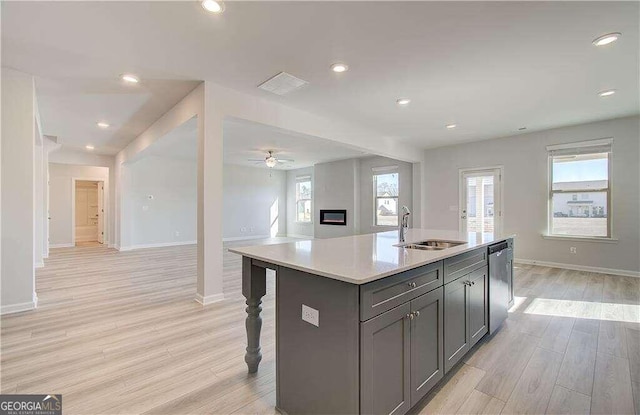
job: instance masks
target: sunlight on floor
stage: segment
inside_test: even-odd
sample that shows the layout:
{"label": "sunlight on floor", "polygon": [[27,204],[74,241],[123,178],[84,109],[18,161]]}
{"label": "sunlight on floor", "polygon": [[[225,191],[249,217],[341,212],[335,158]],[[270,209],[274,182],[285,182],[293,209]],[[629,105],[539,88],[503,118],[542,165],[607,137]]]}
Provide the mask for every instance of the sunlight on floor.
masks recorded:
{"label": "sunlight on floor", "polygon": [[[531,314],[566,317],[615,321],[634,323],[640,324],[640,305],[636,304],[629,304],[567,300],[540,298],[533,298],[522,312],[526,314]],[[515,297],[514,306],[508,311],[515,312],[527,302],[527,297]]]}

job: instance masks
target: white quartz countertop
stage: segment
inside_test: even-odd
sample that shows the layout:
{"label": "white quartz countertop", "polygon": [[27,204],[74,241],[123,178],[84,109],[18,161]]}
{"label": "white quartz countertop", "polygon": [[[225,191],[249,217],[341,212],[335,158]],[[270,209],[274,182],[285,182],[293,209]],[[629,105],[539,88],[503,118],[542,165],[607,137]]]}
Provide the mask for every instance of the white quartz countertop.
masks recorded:
{"label": "white quartz countertop", "polygon": [[363,284],[460,254],[477,248],[508,239],[513,236],[499,237],[493,234],[470,233],[466,234],[453,231],[418,229],[408,229],[405,243],[434,239],[453,241],[464,241],[466,244],[438,251],[428,251],[399,247],[398,231],[392,231],[336,238],[307,240],[278,244],[229,248],[231,252],[270,263],[354,284]]}

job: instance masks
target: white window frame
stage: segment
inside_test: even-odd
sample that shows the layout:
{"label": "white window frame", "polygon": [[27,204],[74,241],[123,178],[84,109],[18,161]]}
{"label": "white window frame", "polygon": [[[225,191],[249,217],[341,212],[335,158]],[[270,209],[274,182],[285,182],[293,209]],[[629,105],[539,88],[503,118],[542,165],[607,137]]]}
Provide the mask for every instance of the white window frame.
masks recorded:
{"label": "white window frame", "polygon": [[[548,154],[548,194],[547,233],[542,236],[548,239],[589,240],[595,241],[612,242],[618,241],[612,235],[613,212],[612,205],[612,179],[611,175],[612,169],[612,152],[613,138],[605,138],[564,144],[552,145],[546,147]],[[601,236],[578,235],[556,234],[553,233],[553,198],[554,194],[570,193],[576,193],[579,201],[581,193],[591,193],[594,192],[605,192],[607,203],[607,236]],[[598,154],[601,153],[607,153],[607,188],[597,188],[562,190],[553,190],[553,157],[573,155]]]}
{"label": "white window frame", "polygon": [[[384,166],[382,167],[376,167],[372,168],[372,178],[373,200],[372,199],[373,207],[373,226],[383,228],[392,228],[398,226],[399,222],[400,208],[399,200],[400,196],[400,175],[398,166]],[[396,225],[379,225],[377,222],[378,217],[377,212],[378,207],[377,184],[377,175],[395,174],[397,174],[398,180],[398,196],[392,197],[384,197],[384,199],[396,199],[397,223]]]}
{"label": "white window frame", "polygon": [[[300,176],[296,176],[295,185],[295,222],[303,224],[309,224],[313,223],[313,183],[311,175],[302,175]],[[306,202],[306,200],[310,202],[311,209],[310,220],[299,220],[298,215],[298,206],[300,202]],[[303,182],[310,182],[310,198],[306,199],[298,198],[299,193],[298,190],[298,185]]]}

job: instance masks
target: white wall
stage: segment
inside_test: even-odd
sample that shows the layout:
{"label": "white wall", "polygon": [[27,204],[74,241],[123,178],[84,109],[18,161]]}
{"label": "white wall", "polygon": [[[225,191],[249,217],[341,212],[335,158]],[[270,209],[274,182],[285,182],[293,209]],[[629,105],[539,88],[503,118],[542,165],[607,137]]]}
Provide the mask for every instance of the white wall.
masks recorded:
{"label": "white wall", "polygon": [[[398,166],[397,171],[399,175],[399,202],[398,209],[405,204],[413,213],[413,164],[383,157],[369,157],[360,159],[360,173],[359,196],[361,201],[360,208],[360,233],[369,233],[385,231],[386,230],[397,229],[397,227],[392,227],[374,226],[374,219],[375,211],[373,199],[374,195],[373,190],[373,168],[379,167]],[[412,222],[410,217],[409,225]]]}
{"label": "white wall", "polygon": [[[358,233],[359,223],[359,201],[358,197],[359,159],[349,159],[332,162],[315,164],[314,168],[313,195],[314,227],[314,238],[329,238],[353,235]],[[347,209],[347,226],[321,225],[319,221],[320,211],[327,209]]]}
{"label": "white wall", "polygon": [[[316,164],[313,169],[314,237],[319,238],[326,238],[385,231],[397,228],[374,226],[373,177],[373,168],[380,167],[397,166],[399,175],[399,204],[408,206],[413,212],[414,180],[413,164],[380,156],[343,160],[333,162]],[[319,225],[319,213],[320,209],[347,209],[347,226]],[[291,173],[289,180],[288,188],[293,194],[291,204],[295,202],[295,173]],[[295,221],[293,215],[288,223]],[[421,214],[417,210],[415,214]]]}
{"label": "white wall", "polygon": [[192,243],[196,243],[197,235],[197,166],[195,161],[173,159],[155,156],[146,156],[140,160],[130,164],[131,185],[126,196],[131,203],[133,216],[132,227],[132,246],[120,249]]}
{"label": "white wall", "polygon": [[[115,175],[114,156],[109,156],[96,154],[84,151],[72,150],[63,148],[55,149],[54,145],[54,149],[48,153],[48,161],[51,163],[75,166],[96,167],[105,167],[109,169],[108,178],[108,183],[105,183],[105,205],[107,206],[104,230],[104,241],[112,248],[115,243],[115,220],[116,214],[115,191]],[[82,172],[86,170],[81,169],[76,171]],[[52,245],[54,241],[50,239]],[[49,199],[52,199],[50,194]]]}
{"label": "white wall", "polygon": [[35,288],[34,257],[34,221],[35,217],[34,186],[34,148],[35,90],[33,76],[3,67],[1,71],[1,103],[2,107],[1,122],[1,140],[2,144],[1,175],[2,184],[1,205],[2,214],[1,257],[1,313],[7,313],[33,309],[37,303]]}
{"label": "white wall", "polygon": [[[293,237],[310,238],[314,238],[314,224],[318,219],[315,215],[315,210],[314,212],[311,223],[296,222],[296,178],[299,176],[311,176],[312,186],[312,198],[313,200],[315,187],[313,186],[314,176],[314,168],[310,167],[292,170],[288,170],[286,173],[286,183],[287,215],[286,228],[287,236]],[[312,201],[312,209],[314,204]]]}
{"label": "white wall", "polygon": [[287,232],[287,204],[286,171],[273,170],[225,164],[223,171],[223,210],[224,214],[223,231],[223,239],[228,240],[234,240],[277,236],[285,236]]}
{"label": "white wall", "polygon": [[[49,162],[49,187],[50,191],[49,198],[49,210],[51,219],[49,221],[49,242],[51,248],[69,246],[73,246],[73,236],[75,231],[73,227],[72,192],[73,186],[72,182],[73,178],[104,181],[106,194],[111,187],[109,176],[109,168],[105,167],[75,165],[54,163]],[[114,216],[108,210],[105,212],[107,217],[105,222],[109,221],[109,217]]]}
{"label": "white wall", "polygon": [[[516,234],[515,245],[515,257],[521,259],[625,271],[638,274],[640,268],[640,117],[625,118],[556,129],[504,138],[440,148],[426,151],[426,164],[423,175],[424,190],[426,194],[426,204],[422,218],[425,227],[436,229],[458,229],[458,212],[449,210],[450,206],[458,206],[458,169],[463,168],[474,168],[499,165],[504,165],[504,231],[508,234]],[[547,145],[574,142],[613,136],[611,184],[612,188],[612,237],[619,239],[618,243],[542,239],[541,235],[547,231],[548,174]],[[569,247],[577,247],[577,254],[571,254]]]}

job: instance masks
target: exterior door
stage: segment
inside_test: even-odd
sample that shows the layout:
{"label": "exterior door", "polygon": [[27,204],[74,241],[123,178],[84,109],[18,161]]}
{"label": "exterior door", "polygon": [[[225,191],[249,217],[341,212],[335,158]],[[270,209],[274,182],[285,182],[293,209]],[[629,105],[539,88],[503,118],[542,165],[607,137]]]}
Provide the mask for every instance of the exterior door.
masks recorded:
{"label": "exterior door", "polygon": [[414,317],[411,321],[411,405],[414,405],[429,392],[444,375],[443,326],[443,286],[411,301],[411,311]]}
{"label": "exterior door", "polygon": [[366,414],[403,415],[411,408],[410,379],[411,366],[410,357],[410,304],[406,303],[361,324],[361,413]]}
{"label": "exterior door", "polygon": [[104,182],[99,182],[98,185],[98,243],[104,243]]}
{"label": "exterior door", "polygon": [[502,215],[501,197],[502,189],[502,168],[497,168],[470,170],[460,170],[460,218],[459,222],[460,232],[493,233],[501,233]]}

